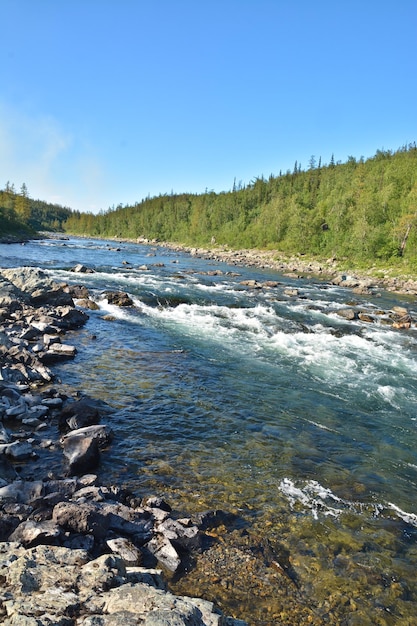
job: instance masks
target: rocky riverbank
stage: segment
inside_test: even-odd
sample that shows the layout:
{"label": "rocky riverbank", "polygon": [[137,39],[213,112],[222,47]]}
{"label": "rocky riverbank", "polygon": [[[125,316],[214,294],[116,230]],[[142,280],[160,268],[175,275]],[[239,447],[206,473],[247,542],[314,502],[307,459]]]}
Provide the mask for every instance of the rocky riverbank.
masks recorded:
{"label": "rocky riverbank", "polygon": [[340,263],[334,258],[319,261],[308,259],[299,255],[286,256],[274,251],[265,251],[254,249],[248,249],[234,250],[227,247],[214,245],[210,248],[201,248],[185,246],[168,242],[161,242],[144,238],[138,238],[137,243],[156,245],[180,252],[185,252],[197,257],[227,263],[231,265],[250,267],[257,267],[261,269],[271,269],[293,277],[315,276],[325,281],[352,289],[363,290],[381,289],[406,295],[417,295],[417,279],[409,275],[401,275],[395,276],[392,269],[381,269],[371,268],[367,271],[358,271],[353,268],[347,271],[340,268]]}
{"label": "rocky riverbank", "polygon": [[126,626],[143,624],[149,626],[243,626],[245,622],[224,615],[210,602],[201,599],[174,595],[167,590],[167,580],[188,568],[194,554],[202,553],[213,540],[209,530],[227,522],[228,515],[220,511],[208,511],[192,517],[175,514],[167,503],[157,496],[140,499],[117,485],[100,485],[95,473],[102,451],[109,445],[113,434],[103,421],[109,408],[76,392],[69,392],[63,384],[54,382],[53,365],[56,361],[75,357],[76,347],[64,341],[67,332],[83,327],[89,316],[75,307],[73,298],[89,298],[85,288],[58,285],[39,270],[32,268],[0,269],[0,620],[7,626]]}

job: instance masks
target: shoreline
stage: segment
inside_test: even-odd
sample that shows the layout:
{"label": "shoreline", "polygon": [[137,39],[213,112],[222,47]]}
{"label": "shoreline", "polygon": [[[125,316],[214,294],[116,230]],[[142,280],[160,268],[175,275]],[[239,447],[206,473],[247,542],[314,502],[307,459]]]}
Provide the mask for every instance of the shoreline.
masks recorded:
{"label": "shoreline", "polygon": [[219,261],[238,266],[255,267],[262,269],[270,269],[295,278],[302,277],[315,277],[326,282],[352,288],[382,289],[403,295],[417,295],[417,280],[405,275],[394,277],[389,275],[391,270],[376,270],[384,274],[383,278],[376,277],[371,274],[371,270],[361,271],[355,269],[343,270],[335,259],[329,259],[322,261],[301,258],[295,255],[289,257],[273,251],[266,251],[251,249],[232,250],[222,247],[209,249],[203,248],[195,248],[164,242],[156,244],[174,250],[183,251],[195,256],[211,260]]}
{"label": "shoreline", "polygon": [[68,392],[64,383],[57,381],[53,373],[53,363],[76,356],[77,348],[64,342],[66,333],[79,330],[87,321],[89,316],[72,302],[85,287],[57,284],[36,267],[0,269],[0,578],[2,585],[0,596],[0,620],[5,626],[20,623],[30,626],[101,626],[138,623],[157,626],[163,622],[167,626],[248,626],[245,621],[225,616],[213,602],[185,595],[176,595],[169,590],[169,579],[186,571],[188,560],[211,542],[209,530],[228,523],[228,514],[218,511],[206,511],[193,516],[175,512],[160,496],[150,495],[140,498],[120,485],[103,485],[95,473],[99,466],[101,453],[111,442],[113,433],[104,421],[111,408],[76,391]]}
{"label": "shoreline", "polygon": [[[186,253],[196,257],[225,263],[239,267],[255,267],[261,269],[272,270],[294,278],[314,277],[322,281],[352,289],[365,290],[382,289],[400,295],[417,296],[417,278],[409,274],[399,274],[393,277],[394,268],[370,268],[366,270],[354,268],[345,269],[345,263],[341,264],[336,258],[320,259],[302,258],[296,254],[289,256],[273,250],[247,249],[232,249],[226,246],[219,246],[215,244],[210,248],[205,248],[178,243],[140,237],[136,239],[91,237],[94,238],[122,243],[129,243],[164,248],[174,251]],[[384,275],[375,277],[375,273]]]}

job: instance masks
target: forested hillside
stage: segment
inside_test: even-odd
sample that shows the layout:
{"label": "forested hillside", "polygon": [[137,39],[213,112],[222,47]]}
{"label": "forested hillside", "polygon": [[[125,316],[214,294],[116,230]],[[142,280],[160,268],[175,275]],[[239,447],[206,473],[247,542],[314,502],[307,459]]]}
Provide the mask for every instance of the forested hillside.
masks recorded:
{"label": "forested hillside", "polygon": [[295,162],[293,170],[268,178],[258,177],[247,185],[235,184],[229,192],[194,194],[188,193],[164,195],[145,199],[132,206],[119,206],[97,214],[81,213],[59,205],[31,199],[24,183],[18,193],[9,183],[0,193],[0,236],[29,228],[30,232],[37,230],[66,231],[73,234],[136,239],[142,237],[197,246],[211,246],[214,238],[216,244],[237,248],[275,249],[284,254],[304,254],[308,256],[348,259],[358,265],[378,264],[403,266],[417,271],[417,146],[411,143],[394,152],[378,150],[374,157],[366,160],[349,157],[345,163],[334,163],[333,158],[325,165],[311,157],[307,171]]}
{"label": "forested hillside", "polygon": [[308,169],[303,172],[296,162],[293,170],[277,176],[257,178],[245,186],[235,184],[230,192],[218,193],[161,195],[143,200],[133,206],[120,206],[97,215],[73,212],[64,226],[70,233],[114,237],[135,238],[141,236],[186,244],[208,246],[214,237],[217,244],[235,247],[276,249],[287,254],[300,253],[313,256],[349,258],[359,263],[406,260],[408,265],[417,264],[417,148],[413,143],[396,151],[377,151],[374,157],[366,160],[349,157],[346,163],[334,163],[333,156],[329,164],[323,165],[312,157]]}
{"label": "forested hillside", "polygon": [[23,183],[18,193],[13,186],[8,181],[4,190],[0,190],[0,236],[18,233],[25,233],[32,234],[36,231],[42,230],[49,231],[62,231],[64,222],[68,219],[71,214],[71,210],[56,204],[30,198],[26,185]]}

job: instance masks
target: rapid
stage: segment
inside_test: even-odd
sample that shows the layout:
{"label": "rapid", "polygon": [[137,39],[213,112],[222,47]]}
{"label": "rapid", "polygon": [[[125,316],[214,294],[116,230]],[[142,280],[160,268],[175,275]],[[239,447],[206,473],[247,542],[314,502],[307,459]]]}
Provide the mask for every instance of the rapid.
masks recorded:
{"label": "rapid", "polygon": [[[197,571],[172,584],[205,595],[254,624],[328,623],[333,624],[413,624],[417,610],[417,505],[417,327],[399,331],[389,326],[389,310],[403,305],[417,321],[417,304],[412,299],[381,291],[373,295],[358,295],[315,278],[294,278],[268,270],[232,266],[161,247],[121,242],[71,238],[41,240],[0,246],[1,267],[29,265],[44,268],[56,281],[85,285],[100,308],[90,311],[87,326],[72,336],[78,351],[76,358],[54,369],[62,381],[108,403],[113,408],[109,421],[117,437],[103,457],[100,471],[107,480],[121,482],[141,495],[150,492],[162,495],[179,510],[192,512],[212,508],[233,512],[241,521],[224,535],[225,557],[237,548],[250,558],[267,539],[283,572],[263,570],[262,593],[252,590],[242,565],[241,582],[235,580],[233,589],[203,582]],[[353,305],[371,314],[374,323],[342,319],[336,311]],[[110,305],[104,294],[107,290],[128,292],[134,303],[130,308]],[[70,269],[81,262],[95,272],[76,274]],[[256,280],[257,289],[246,282]]]}

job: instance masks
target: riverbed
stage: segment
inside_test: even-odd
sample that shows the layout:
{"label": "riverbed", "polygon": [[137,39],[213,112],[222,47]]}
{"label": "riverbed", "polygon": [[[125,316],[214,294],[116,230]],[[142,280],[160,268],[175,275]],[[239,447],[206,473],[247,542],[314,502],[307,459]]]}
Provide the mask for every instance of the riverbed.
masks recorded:
{"label": "riverbed", "polygon": [[[78,350],[76,358],[55,370],[64,382],[108,403],[114,409],[108,420],[118,436],[103,458],[100,472],[107,480],[121,482],[141,494],[152,492],[165,496],[177,509],[193,512],[216,507],[235,514],[234,522],[213,538],[213,547],[194,564],[187,576],[171,584],[182,592],[204,596],[255,625],[308,623],[359,624],[411,624],[417,611],[416,567],[417,391],[417,335],[414,321],[409,329],[393,329],[390,316],[395,306],[406,308],[412,320],[417,319],[415,297],[382,291],[359,294],[312,276],[300,278],[269,268],[236,266],[223,260],[211,260],[161,246],[71,238],[67,240],[43,240],[0,246],[0,266],[32,265],[42,267],[57,281],[86,285],[98,306],[84,329],[73,334]],[[128,292],[134,306],[121,308],[108,303],[105,290]],[[348,320],[339,315],[347,308],[365,312],[372,321]],[[95,272],[79,274],[70,270],[80,262]]]}

